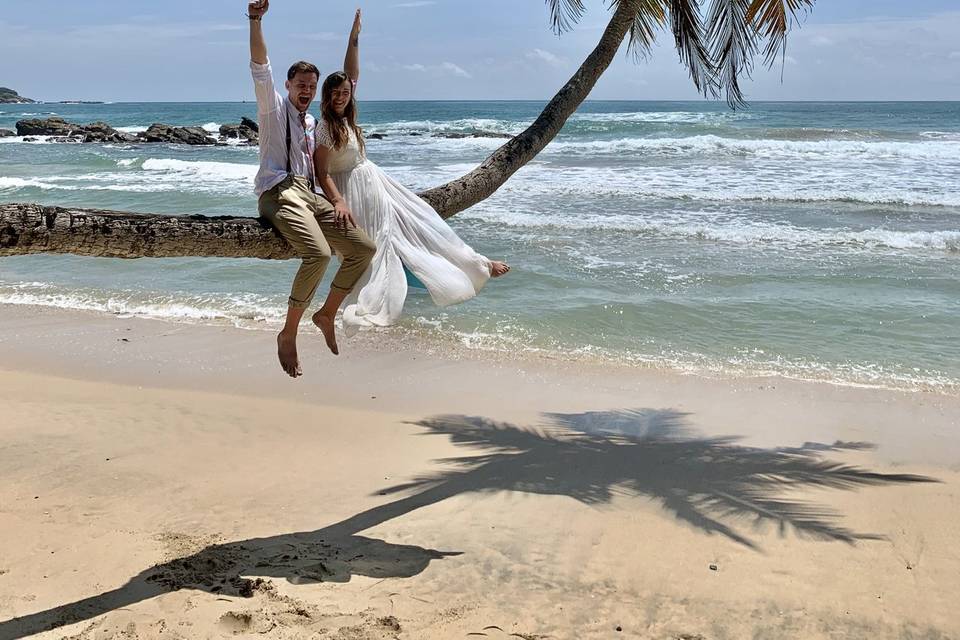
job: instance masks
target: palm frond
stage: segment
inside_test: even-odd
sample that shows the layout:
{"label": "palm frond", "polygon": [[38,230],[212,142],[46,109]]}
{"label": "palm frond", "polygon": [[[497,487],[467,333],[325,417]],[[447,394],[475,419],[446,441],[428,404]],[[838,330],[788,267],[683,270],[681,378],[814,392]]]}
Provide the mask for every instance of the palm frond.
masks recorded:
{"label": "palm frond", "polygon": [[716,81],[719,88],[725,88],[727,103],[733,108],[745,106],[745,99],[738,80],[743,75],[749,76],[752,70],[752,61],[757,49],[757,36],[747,16],[751,6],[751,0],[713,0],[707,18],[710,53],[717,75]]}
{"label": "palm frond", "polygon": [[582,0],[546,0],[547,5],[550,13],[550,20],[553,31],[558,34],[568,31],[578,22],[585,12],[585,7]]}
{"label": "palm frond", "polygon": [[771,67],[785,50],[786,37],[794,23],[799,21],[799,13],[804,13],[813,7],[815,0],[752,0],[745,19],[751,24],[758,34],[766,40],[764,51],[765,63]]}
{"label": "palm frond", "polygon": [[687,67],[690,77],[698,91],[709,98],[719,96],[716,80],[715,67],[705,42],[707,38],[699,11],[697,0],[665,0],[669,12],[671,29],[674,35],[677,50],[682,63]]}
{"label": "palm frond", "polygon": [[[638,10],[629,31],[628,51],[632,54],[637,61],[644,59],[648,56],[655,41],[656,33],[667,24],[667,14],[663,0],[641,0]],[[618,0],[614,0],[611,4],[617,4]]]}

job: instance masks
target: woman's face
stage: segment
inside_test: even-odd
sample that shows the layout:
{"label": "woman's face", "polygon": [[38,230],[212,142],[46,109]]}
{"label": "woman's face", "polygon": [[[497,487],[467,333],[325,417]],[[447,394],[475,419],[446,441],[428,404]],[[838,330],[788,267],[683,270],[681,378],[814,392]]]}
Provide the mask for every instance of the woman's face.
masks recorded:
{"label": "woman's face", "polygon": [[334,87],[331,93],[331,105],[334,111],[339,115],[343,115],[346,108],[350,101],[352,92],[351,82],[348,79],[343,81],[340,85]]}

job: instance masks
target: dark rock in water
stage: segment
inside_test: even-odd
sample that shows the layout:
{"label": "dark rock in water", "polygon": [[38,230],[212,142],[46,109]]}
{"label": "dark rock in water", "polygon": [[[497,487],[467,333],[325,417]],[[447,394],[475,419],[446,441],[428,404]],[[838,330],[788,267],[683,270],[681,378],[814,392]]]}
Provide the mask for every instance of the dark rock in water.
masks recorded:
{"label": "dark rock in water", "polygon": [[0,128],[0,138],[16,136],[18,134],[17,133],[11,130],[5,129]]}
{"label": "dark rock in water", "polygon": [[79,125],[68,123],[59,117],[53,117],[46,119],[27,119],[16,122],[17,133],[22,136],[41,135],[68,136],[81,132],[82,127]]}
{"label": "dark rock in water", "polygon": [[475,132],[464,133],[458,132],[444,132],[434,133],[431,137],[442,138],[458,139],[467,138],[497,138],[508,139],[514,137],[510,134],[487,131],[477,131]]}
{"label": "dark rock in water", "polygon": [[366,139],[371,139],[378,140],[383,139],[387,137],[386,134],[378,133],[372,133],[364,137],[368,138]]}
{"label": "dark rock in water", "polygon": [[83,142],[98,142],[102,143],[109,142],[133,142],[137,140],[136,136],[124,132],[120,132],[103,122],[95,122],[84,126],[84,133]]}
{"label": "dark rock in water", "polygon": [[252,128],[248,125],[252,124],[256,127],[258,126],[247,118],[243,118],[239,125],[229,124],[222,125],[219,130],[220,140],[231,139],[238,139],[243,141],[243,143],[253,145],[258,144],[259,139],[258,128]]}
{"label": "dark rock in water", "polygon": [[259,126],[257,122],[246,117],[242,117],[240,125],[242,127],[246,127],[253,130],[255,132],[259,133]]}
{"label": "dark rock in water", "polygon": [[207,131],[200,127],[177,127],[160,123],[155,123],[149,127],[147,131],[140,134],[139,139],[144,141],[205,146],[215,144],[214,140],[210,137]]}
{"label": "dark rock in water", "polygon": [[47,119],[34,119],[22,120],[16,123],[17,133],[22,136],[30,136],[39,135],[54,136],[51,141],[58,142],[73,142],[77,141],[88,142],[126,142],[136,139],[126,133],[119,132],[103,122],[97,122],[87,125],[83,125],[67,122],[61,117],[52,117]]}
{"label": "dark rock in water", "polygon": [[406,135],[411,136],[421,136],[424,134],[417,132],[410,132]]}
{"label": "dark rock in water", "polygon": [[37,140],[36,138],[32,137],[24,137],[23,140],[23,142],[36,142]]}

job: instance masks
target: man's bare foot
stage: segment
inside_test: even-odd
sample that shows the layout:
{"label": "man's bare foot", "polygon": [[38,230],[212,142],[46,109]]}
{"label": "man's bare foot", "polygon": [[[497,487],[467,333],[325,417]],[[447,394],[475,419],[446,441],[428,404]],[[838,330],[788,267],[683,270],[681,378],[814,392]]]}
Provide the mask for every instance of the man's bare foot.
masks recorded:
{"label": "man's bare foot", "polygon": [[334,318],[324,315],[319,311],[312,316],[313,323],[319,328],[325,339],[326,345],[335,356],[339,354],[335,331],[335,327]]}
{"label": "man's bare foot", "polygon": [[491,265],[490,269],[491,277],[496,278],[504,275],[510,271],[510,267],[507,263],[500,261],[491,261]]}
{"label": "man's bare foot", "polygon": [[302,372],[298,356],[296,344],[296,336],[288,337],[281,332],[277,337],[278,351],[278,358],[283,369],[290,377],[296,378],[301,376]]}

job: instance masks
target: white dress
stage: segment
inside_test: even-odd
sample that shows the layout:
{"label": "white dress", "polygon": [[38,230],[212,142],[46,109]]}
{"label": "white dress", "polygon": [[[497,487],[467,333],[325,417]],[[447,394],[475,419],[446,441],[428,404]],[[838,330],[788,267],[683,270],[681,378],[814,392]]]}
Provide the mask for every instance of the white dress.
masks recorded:
{"label": "white dress", "polygon": [[355,134],[349,129],[349,142],[338,150],[334,149],[327,125],[321,120],[316,126],[316,143],[329,149],[328,171],[358,224],[378,246],[367,272],[346,302],[343,315],[344,328],[349,336],[362,326],[387,326],[395,323],[401,315],[408,288],[404,265],[422,282],[436,305],[445,306],[462,302],[474,297],[490,278],[491,261],[464,243],[431,206],[411,191],[388,176],[361,153]]}

